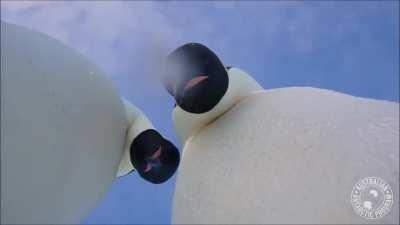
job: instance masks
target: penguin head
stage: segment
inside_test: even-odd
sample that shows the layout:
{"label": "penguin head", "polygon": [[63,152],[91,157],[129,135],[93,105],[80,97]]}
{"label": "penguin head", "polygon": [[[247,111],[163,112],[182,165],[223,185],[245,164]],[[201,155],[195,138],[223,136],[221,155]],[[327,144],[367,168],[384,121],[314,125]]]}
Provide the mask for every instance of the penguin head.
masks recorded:
{"label": "penguin head", "polygon": [[164,79],[164,83],[168,91],[174,98],[178,106],[187,112],[199,114],[207,112],[214,108],[222,98],[228,89],[228,83],[229,81],[227,72],[224,66],[214,52],[213,52],[204,45],[196,43],[190,43],[182,46],[173,51],[167,58],[166,65],[166,73]]}
{"label": "penguin head", "polygon": [[150,182],[155,184],[159,184],[164,182],[168,180],[174,174],[178,167],[180,160],[180,154],[177,148],[169,141],[163,138],[156,130],[152,129],[148,129],[140,133],[133,141],[130,147],[130,159],[133,166],[137,171],[141,177]]}

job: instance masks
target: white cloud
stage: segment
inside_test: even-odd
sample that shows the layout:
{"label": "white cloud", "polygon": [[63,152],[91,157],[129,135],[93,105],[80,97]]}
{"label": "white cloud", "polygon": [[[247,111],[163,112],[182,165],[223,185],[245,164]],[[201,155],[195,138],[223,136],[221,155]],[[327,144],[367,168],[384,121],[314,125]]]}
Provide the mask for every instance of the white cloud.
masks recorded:
{"label": "white cloud", "polygon": [[[109,1],[85,2],[77,2],[67,1],[63,2],[27,1],[16,2],[12,1],[1,1],[2,20],[32,28],[52,36],[77,49],[106,70],[111,77],[125,76],[124,79],[128,81],[133,80],[141,86],[151,82],[143,73],[144,69],[154,67],[173,47],[179,38],[177,29],[169,22],[166,16],[159,12],[154,2],[114,2]],[[162,89],[159,84],[157,89]],[[124,75],[118,73],[125,73]]]}
{"label": "white cloud", "polygon": [[[147,1],[143,2],[117,1],[55,1],[51,2],[41,1],[1,1],[1,19],[32,28],[48,34],[79,50],[105,69],[111,77],[123,80],[133,80],[144,86],[148,83],[154,83],[154,76],[148,77],[155,74],[157,67],[168,52],[185,42],[202,42],[208,45],[222,57],[230,60],[239,53],[247,55],[253,51],[264,51],[268,55],[270,50],[277,47],[289,49],[294,54],[306,55],[327,47],[337,45],[349,35],[358,36],[362,35],[367,36],[368,29],[364,29],[364,33],[359,32],[362,22],[358,11],[337,3],[279,2],[159,2]],[[372,13],[374,7],[369,7],[359,4],[365,8],[365,13]],[[263,49],[254,46],[257,41],[262,42]],[[160,84],[155,89],[161,89]]]}

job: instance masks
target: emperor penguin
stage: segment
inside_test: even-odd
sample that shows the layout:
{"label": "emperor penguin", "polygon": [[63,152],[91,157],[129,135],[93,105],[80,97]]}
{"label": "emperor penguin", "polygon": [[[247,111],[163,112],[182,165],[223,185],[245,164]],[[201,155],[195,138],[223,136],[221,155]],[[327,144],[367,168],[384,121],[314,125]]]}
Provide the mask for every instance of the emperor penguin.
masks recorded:
{"label": "emperor penguin", "polygon": [[[109,77],[99,66],[93,63],[78,51],[45,34],[20,26],[1,21],[1,158],[1,219],[1,224],[76,224],[89,213],[103,197],[117,176],[122,176],[134,171],[141,177],[152,183],[158,184],[164,182],[173,175],[178,166],[180,157],[177,148],[157,131],[143,112],[135,106],[122,98]],[[131,86],[136,86],[133,79]]]}
{"label": "emperor penguin", "polygon": [[170,178],[174,174],[178,167],[180,159],[180,153],[173,143],[166,139],[155,129],[150,121],[142,111],[125,99],[123,99],[127,117],[128,127],[126,132],[124,148],[120,164],[117,173],[117,177],[121,177],[135,171],[143,178],[148,181],[155,184],[159,184],[164,182]]}
{"label": "emperor penguin", "polygon": [[[175,130],[183,145],[181,163],[177,178],[172,211],[172,224],[363,224],[374,223],[399,224],[399,196],[396,191],[399,187],[399,103],[355,97],[334,91],[307,87],[291,87],[265,90],[250,75],[238,68],[225,66],[211,50],[202,44],[190,43],[178,48],[167,57],[165,85],[169,93],[174,97],[176,104],[172,114]],[[393,195],[380,189],[379,194],[369,194],[367,189],[359,199],[353,189],[358,182],[367,177],[378,177],[386,181],[393,191]],[[378,220],[365,219],[365,212],[372,213],[371,208],[382,217]]]}
{"label": "emperor penguin", "polygon": [[164,78],[165,86],[169,93],[175,98],[176,104],[173,110],[173,123],[177,134],[183,144],[191,137],[196,134],[199,130],[226,112],[235,105],[250,94],[263,90],[262,86],[246,72],[238,68],[229,66],[224,66],[216,54],[204,45],[197,43],[188,43],[178,48],[168,56],[166,66],[166,74]]}

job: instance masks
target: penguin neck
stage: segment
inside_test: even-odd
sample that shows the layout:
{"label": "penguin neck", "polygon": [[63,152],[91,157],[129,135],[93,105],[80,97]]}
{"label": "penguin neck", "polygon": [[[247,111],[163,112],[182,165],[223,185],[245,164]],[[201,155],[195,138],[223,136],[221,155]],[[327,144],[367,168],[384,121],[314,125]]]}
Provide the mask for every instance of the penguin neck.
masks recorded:
{"label": "penguin neck", "polygon": [[141,110],[135,106],[125,99],[123,101],[125,108],[127,120],[127,125],[123,152],[117,173],[117,177],[123,176],[131,172],[134,168],[131,161],[130,148],[131,144],[136,137],[144,131],[150,129],[154,129],[153,125]]}
{"label": "penguin neck", "polygon": [[196,114],[185,111],[178,106],[173,109],[173,121],[176,132],[182,144],[183,145],[203,129],[207,126],[215,121],[234,106],[252,93],[263,89],[252,77],[240,69],[233,67],[227,70],[228,74],[229,82],[228,88],[225,94],[218,103],[218,104],[214,106],[212,110],[201,114]]}

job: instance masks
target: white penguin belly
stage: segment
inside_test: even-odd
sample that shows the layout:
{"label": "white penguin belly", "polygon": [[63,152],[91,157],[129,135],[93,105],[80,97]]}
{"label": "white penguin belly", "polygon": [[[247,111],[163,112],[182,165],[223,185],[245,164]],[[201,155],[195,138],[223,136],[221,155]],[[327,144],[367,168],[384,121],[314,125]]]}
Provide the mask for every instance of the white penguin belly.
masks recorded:
{"label": "white penguin belly", "polygon": [[76,51],[45,35],[22,27],[1,22],[1,224],[67,224],[76,223],[92,209],[106,191],[113,180],[117,171],[123,148],[127,124],[124,106],[114,87],[101,70]]}
{"label": "white penguin belly", "polygon": [[[248,224],[289,223],[303,224],[315,223],[344,224],[377,223],[399,223],[399,196],[396,191],[399,187],[399,107],[398,103],[365,99],[325,90],[310,88],[282,88],[253,94],[236,105],[215,121],[199,131],[196,136],[186,142],[177,180],[174,200],[172,222],[176,224]],[[370,176],[381,177],[390,184],[394,192],[394,201],[390,212],[379,221],[369,221],[359,216],[353,211],[350,200],[351,190],[358,180]]]}
{"label": "white penguin belly", "polygon": [[263,88],[251,77],[243,71],[237,68],[232,68],[228,71],[229,77],[229,85],[227,90],[225,94],[216,106],[211,110],[205,113],[198,114],[187,112],[182,109],[178,106],[175,107],[173,111],[173,121],[175,130],[182,144],[183,144],[190,138],[195,135],[202,128],[220,116],[242,99],[249,95],[250,93],[263,90]]}
{"label": "white penguin belly", "polygon": [[119,166],[118,171],[116,177],[120,177],[128,174],[134,170],[134,168],[131,161],[130,148],[133,140],[142,132],[149,129],[155,129],[150,121],[141,110],[125,99],[123,99],[124,104],[126,112],[127,122],[128,126],[127,127],[127,131],[125,137],[125,141],[124,148]]}

